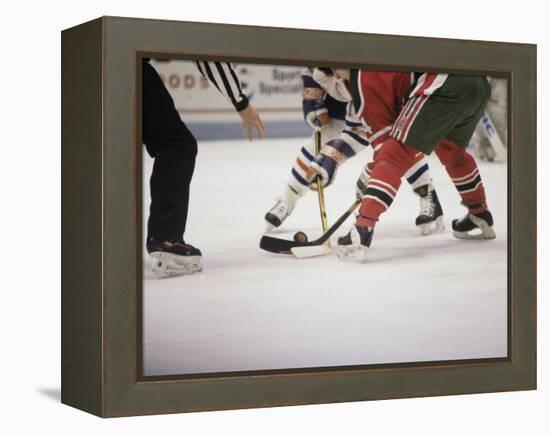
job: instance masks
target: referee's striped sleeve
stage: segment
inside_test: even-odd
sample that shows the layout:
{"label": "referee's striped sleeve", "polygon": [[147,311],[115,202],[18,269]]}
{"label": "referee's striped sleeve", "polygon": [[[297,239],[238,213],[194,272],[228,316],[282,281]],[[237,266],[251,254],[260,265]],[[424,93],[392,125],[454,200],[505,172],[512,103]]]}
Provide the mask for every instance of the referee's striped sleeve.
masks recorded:
{"label": "referee's striped sleeve", "polygon": [[243,93],[241,84],[233,65],[227,62],[216,62],[196,61],[197,66],[203,77],[209,81],[224,95],[229,98],[237,111],[243,110],[248,106],[249,102],[245,94]]}

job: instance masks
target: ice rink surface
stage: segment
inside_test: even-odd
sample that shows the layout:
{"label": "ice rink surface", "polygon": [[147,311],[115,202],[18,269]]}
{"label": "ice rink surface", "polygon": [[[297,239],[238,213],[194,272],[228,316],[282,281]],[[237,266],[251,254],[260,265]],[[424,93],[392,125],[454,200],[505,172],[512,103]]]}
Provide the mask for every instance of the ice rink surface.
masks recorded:
{"label": "ice rink surface", "polygon": [[[201,142],[192,186],[190,211],[185,240],[202,249],[204,271],[194,275],[160,280],[150,272],[150,262],[144,250],[144,375],[160,375],[426,361],[503,357],[507,355],[507,170],[504,164],[480,162],[480,170],[486,188],[489,206],[495,219],[496,241],[463,241],[454,239],[449,231],[451,220],[466,214],[456,190],[436,158],[429,159],[436,188],[444,210],[447,228],[444,233],[423,237],[417,231],[413,223],[418,211],[418,202],[407,183],[403,184],[393,205],[377,224],[367,264],[341,263],[335,255],[300,260],[290,256],[270,254],[259,249],[258,244],[264,229],[263,217],[281,191],[299,147],[305,139],[274,139],[253,142],[233,141]],[[341,166],[334,185],[325,191],[330,225],[354,200],[354,186],[362,166],[371,157],[368,150]],[[295,231],[304,230],[311,239],[321,234],[316,194],[307,194],[276,236],[291,238]],[[147,185],[152,162],[144,152],[144,207],[148,208],[149,192]],[[336,235],[345,234],[352,222],[351,218]]]}

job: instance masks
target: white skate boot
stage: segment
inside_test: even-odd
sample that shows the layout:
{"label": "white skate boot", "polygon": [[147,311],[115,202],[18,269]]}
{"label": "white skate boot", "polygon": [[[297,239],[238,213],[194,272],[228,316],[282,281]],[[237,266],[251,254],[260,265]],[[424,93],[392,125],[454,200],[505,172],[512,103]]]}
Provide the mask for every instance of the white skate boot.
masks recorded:
{"label": "white skate boot", "polygon": [[420,212],[416,219],[415,223],[417,227],[422,235],[429,235],[438,232],[442,232],[445,228],[442,208],[435,190],[431,184],[427,184],[416,189],[413,191],[420,197]]}
{"label": "white skate boot", "polygon": [[147,242],[147,250],[152,259],[152,271],[160,277],[168,277],[186,275],[201,271],[203,266],[200,261],[202,256],[201,251],[193,246],[182,241],[161,241],[150,238]]}
{"label": "white skate boot", "polygon": [[266,232],[271,232],[275,228],[279,227],[293,211],[295,202],[294,203],[284,198],[277,198],[275,205],[265,214],[266,228]]}

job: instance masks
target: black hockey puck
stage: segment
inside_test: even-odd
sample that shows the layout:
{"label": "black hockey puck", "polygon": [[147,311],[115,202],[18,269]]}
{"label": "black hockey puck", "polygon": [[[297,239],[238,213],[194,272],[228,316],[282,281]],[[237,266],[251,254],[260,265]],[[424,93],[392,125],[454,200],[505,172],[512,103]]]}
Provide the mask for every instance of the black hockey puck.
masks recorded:
{"label": "black hockey puck", "polygon": [[304,232],[300,231],[294,234],[294,241],[301,243],[306,243],[308,242],[308,238],[307,236]]}

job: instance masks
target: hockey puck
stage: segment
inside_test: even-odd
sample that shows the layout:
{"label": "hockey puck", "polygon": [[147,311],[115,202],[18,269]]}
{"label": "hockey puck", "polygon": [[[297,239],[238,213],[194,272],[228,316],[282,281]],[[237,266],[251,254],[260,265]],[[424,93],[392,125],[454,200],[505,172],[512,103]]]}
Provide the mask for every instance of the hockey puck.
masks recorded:
{"label": "hockey puck", "polygon": [[294,234],[294,241],[301,243],[306,243],[308,242],[308,238],[307,236],[304,232],[300,231]]}

